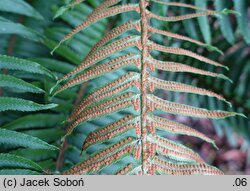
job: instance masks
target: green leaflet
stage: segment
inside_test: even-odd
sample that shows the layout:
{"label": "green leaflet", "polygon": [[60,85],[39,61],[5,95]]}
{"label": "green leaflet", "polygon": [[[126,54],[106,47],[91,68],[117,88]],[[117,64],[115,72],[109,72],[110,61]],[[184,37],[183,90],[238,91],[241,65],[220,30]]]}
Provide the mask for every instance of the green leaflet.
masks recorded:
{"label": "green leaflet", "polygon": [[8,97],[0,97],[0,112],[5,111],[11,110],[18,111],[34,111],[45,110],[57,107],[57,104],[49,104],[43,105],[45,104],[39,104],[32,101],[22,99],[18,98]]}
{"label": "green leaflet", "polygon": [[[220,20],[220,28],[224,36],[227,40],[229,43],[233,44],[235,40],[233,31],[232,27],[230,23],[229,17],[226,15],[221,15]],[[219,11],[225,8],[226,7],[227,7],[228,2],[225,0],[216,0],[215,3],[216,10]]]}
{"label": "green leaflet", "polygon": [[9,75],[6,75],[0,74],[0,87],[4,87],[11,88],[12,91],[23,92],[40,93],[44,93],[44,90],[41,89],[35,86],[34,85],[17,78]]}
{"label": "green leaflet", "polygon": [[46,170],[54,171],[55,168],[56,170],[56,165],[53,159],[47,159],[49,160],[42,161],[38,163],[43,169],[48,169]]}
{"label": "green leaflet", "polygon": [[3,168],[12,168],[14,167],[30,169],[39,171],[43,171],[42,170],[41,166],[40,166],[32,161],[28,159],[18,156],[10,154],[4,154],[0,153],[0,167]]}
{"label": "green leaflet", "polygon": [[13,131],[4,129],[0,129],[0,144],[23,147],[35,149],[42,149],[55,150],[58,148],[45,142],[40,139],[37,138],[23,133]]}
{"label": "green leaflet", "polygon": [[240,30],[243,35],[245,40],[246,40],[247,43],[250,43],[250,28],[248,22],[249,24],[248,19],[248,15],[247,10],[248,12],[248,7],[246,5],[246,1],[244,0],[234,0],[234,4],[236,11],[237,11],[242,14],[241,15],[237,15],[237,20],[239,27]]}
{"label": "green leaflet", "polygon": [[45,75],[52,78],[55,78],[52,72],[47,69],[43,67],[39,64],[35,62],[29,61],[27,60],[14,57],[5,55],[0,55],[0,69],[18,70],[20,70],[26,72],[38,74]]}
{"label": "green leaflet", "polygon": [[[211,44],[211,34],[210,25],[207,17],[205,16],[201,16],[203,17],[199,17],[198,20],[200,27],[202,33],[205,41],[207,44]],[[207,9],[207,0],[195,0],[195,4],[197,7],[201,7],[202,8]]]}
{"label": "green leaflet", "polygon": [[28,59],[30,60],[38,63],[44,67],[45,67],[52,71],[58,72],[64,74],[65,74],[73,70],[74,67],[66,62],[63,62],[55,59],[45,58],[31,58],[33,59]]}
{"label": "green leaflet", "polygon": [[23,0],[1,0],[0,3],[0,11],[2,11],[14,13],[23,15],[31,17],[38,19],[43,19],[43,16],[26,2]]}
{"label": "green leaflet", "polygon": [[11,130],[28,129],[33,129],[47,127],[45,128],[53,127],[57,126],[59,124],[65,119],[64,115],[53,114],[49,114],[49,113],[47,114],[35,114],[27,115],[23,117],[21,117],[1,127],[2,128]]}
{"label": "green leaflet", "polygon": [[49,143],[54,142],[55,142],[61,138],[64,134],[64,131],[62,129],[56,128],[51,129],[53,128],[49,129],[45,129],[33,130],[23,131],[23,133],[36,137],[37,137],[42,140]]}
{"label": "green leaflet", "polygon": [[4,170],[0,170],[0,175],[41,175],[41,173],[36,171],[29,170],[23,169],[6,169]]}
{"label": "green leaflet", "polygon": [[26,38],[30,40],[38,42],[41,39],[41,35],[39,34],[35,31],[21,24],[12,22],[10,21],[1,21],[0,19],[0,34],[16,34],[24,38]]}
{"label": "green leaflet", "polygon": [[16,150],[9,152],[12,154],[24,157],[25,158],[29,159],[33,161],[39,161],[46,160],[50,158],[56,158],[56,157],[58,153],[53,150],[37,149],[24,148],[23,150],[23,148],[21,149]]}

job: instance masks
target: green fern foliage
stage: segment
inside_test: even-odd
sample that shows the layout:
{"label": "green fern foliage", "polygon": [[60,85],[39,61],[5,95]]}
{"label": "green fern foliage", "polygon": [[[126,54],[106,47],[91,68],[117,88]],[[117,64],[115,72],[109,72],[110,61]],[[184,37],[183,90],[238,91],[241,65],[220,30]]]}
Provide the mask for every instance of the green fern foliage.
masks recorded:
{"label": "green fern foliage", "polygon": [[[78,52],[83,49],[89,51],[90,49],[102,35],[106,29],[106,21],[92,27],[99,29],[93,33],[93,28],[90,27],[88,31],[82,34],[80,38],[81,43],[73,46],[67,46],[61,47],[55,53],[54,57],[50,56],[50,47],[54,47],[57,41],[69,31],[71,27],[76,25],[80,19],[86,19],[84,15],[78,15],[82,12],[88,13],[93,10],[91,6],[81,4],[70,13],[75,13],[74,17],[66,13],[59,19],[52,23],[53,14],[58,8],[62,2],[56,0],[52,2],[42,1],[34,1],[30,3],[22,1],[1,1],[0,4],[6,4],[0,8],[0,32],[1,36],[0,41],[1,46],[0,51],[0,132],[0,150],[1,154],[0,161],[0,174],[28,174],[32,175],[54,173],[61,168],[57,166],[57,159],[59,155],[60,140],[63,135],[62,123],[65,119],[65,114],[71,110],[73,104],[71,104],[76,98],[76,92],[67,91],[55,98],[49,97],[49,90],[54,84],[57,78],[62,76],[72,70],[74,65],[78,64],[84,55],[79,56]],[[67,161],[62,165],[67,166],[72,165],[72,162]],[[85,43],[86,39],[92,39]],[[75,159],[79,157],[71,157]]]}
{"label": "green fern foliage", "polygon": [[[236,41],[238,34],[241,34],[244,38],[245,42],[249,44],[250,42],[250,32],[249,27],[246,20],[247,16],[247,11],[250,4],[247,1],[243,0],[238,0],[230,1],[230,2],[226,0],[214,0],[216,1],[205,0],[201,1],[197,0],[191,0],[192,3],[204,9],[205,9],[210,6],[214,6],[215,10],[219,11],[226,8],[229,9],[234,9],[235,16],[236,18],[236,22],[232,22],[230,19],[230,15],[227,15],[219,16],[219,20],[220,26],[219,25],[220,30],[225,38],[230,44],[234,44]],[[198,21],[199,27],[202,34],[203,39],[208,43],[212,43],[212,32],[214,28],[215,27],[212,28],[208,18],[206,17],[200,17]],[[200,38],[198,34],[197,35],[198,31],[197,29],[193,34],[190,33],[194,31],[195,22],[189,21],[184,23],[187,33],[191,35],[193,37],[197,39],[201,39]],[[190,2],[190,1],[184,0],[180,0],[180,2]],[[189,11],[183,9],[182,12],[187,12]]]}
{"label": "green fern foliage", "polygon": [[[20,59],[12,56],[0,55],[0,69],[4,69],[6,74],[0,74],[0,83],[1,91],[0,104],[1,124],[6,118],[6,112],[10,111],[15,112],[36,112],[44,110],[48,110],[57,107],[57,104],[52,103],[48,104],[43,104],[37,103],[26,98],[21,96],[23,94],[43,94],[46,92],[44,90],[31,83],[26,80],[18,78],[14,73],[18,71],[21,74],[25,73],[26,74],[30,73],[50,78],[54,78],[54,75],[47,69],[43,67],[38,63],[29,61],[24,59]],[[14,131],[18,129],[11,125],[11,127],[9,130],[7,125],[0,127],[0,145],[1,147],[0,151],[3,152],[10,151],[17,148],[29,148],[33,150],[39,149],[56,151],[58,148],[37,137],[24,132],[20,132]],[[0,174],[44,174],[41,166],[27,158],[13,154],[6,154],[2,153],[0,157]],[[18,123],[21,128],[25,128],[24,123]],[[18,122],[22,119],[17,119]],[[12,124],[16,123],[13,120]]]}
{"label": "green fern foliage", "polygon": [[[14,0],[10,1],[6,0],[2,0],[0,3],[0,11],[9,12],[17,14],[24,15],[30,17],[32,17],[38,19],[43,19],[42,15],[32,7],[26,2],[23,0]],[[15,7],[15,9],[12,8]]]}
{"label": "green fern foliage", "polygon": [[[166,55],[173,55],[192,58],[198,61],[200,65],[209,66],[216,68],[227,68],[226,66],[184,48],[170,47],[154,39],[153,35],[159,35],[189,42],[218,52],[216,48],[185,36],[156,28],[150,21],[155,20],[159,22],[170,23],[182,21],[209,15],[215,16],[232,12],[226,9],[214,11],[183,3],[158,1],[159,0],[148,1],[140,0],[135,3],[125,4],[118,0],[107,0],[102,3],[89,15],[87,19],[66,35],[56,48],[79,32],[86,29],[94,23],[106,18],[121,14],[135,14],[137,19],[129,20],[114,28],[101,39],[84,58],[80,65],[60,79],[56,85],[51,89],[52,96],[58,96],[63,92],[78,85],[93,81],[98,81],[100,85],[84,98],[68,119],[68,125],[65,137],[70,137],[78,126],[82,125],[86,128],[91,123],[98,123],[99,118],[106,122],[104,126],[91,130],[86,139],[82,138],[83,142],[82,147],[84,160],[72,168],[64,172],[64,174],[110,174],[223,174],[220,170],[210,166],[196,153],[183,144],[172,141],[167,137],[165,133],[187,135],[197,137],[215,146],[215,142],[205,135],[192,128],[163,117],[167,114],[182,115],[200,118],[220,119],[241,114],[233,112],[214,110],[209,110],[166,100],[157,95],[157,90],[165,90],[173,92],[181,92],[213,97],[225,102],[224,97],[210,91],[183,83],[161,80],[156,73],[161,70],[176,73],[190,73],[228,80],[222,73],[210,72],[204,68],[200,69],[181,63],[173,62],[168,59],[161,60],[157,56],[157,52]],[[160,15],[150,10],[154,4],[171,7],[190,9],[193,13],[171,16]],[[117,77],[113,79],[107,79],[107,74],[116,73]]]}
{"label": "green fern foliage", "polygon": [[[1,175],[12,174],[20,175],[21,174],[38,175],[42,173],[42,167],[28,159],[10,154],[0,154],[0,163],[1,167],[5,167],[7,169],[2,170],[0,170],[0,173]],[[6,167],[10,168],[10,167],[14,168],[16,167],[18,169],[8,169]]]}

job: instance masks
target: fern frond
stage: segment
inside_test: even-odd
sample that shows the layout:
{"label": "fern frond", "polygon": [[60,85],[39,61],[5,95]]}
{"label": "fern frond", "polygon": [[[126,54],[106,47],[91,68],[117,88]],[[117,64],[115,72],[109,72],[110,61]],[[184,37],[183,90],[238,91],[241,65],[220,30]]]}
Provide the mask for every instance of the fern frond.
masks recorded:
{"label": "fern frond", "polygon": [[136,111],[138,107],[136,101],[134,101],[138,99],[138,95],[133,95],[132,93],[128,93],[113,99],[109,100],[84,112],[78,116],[74,122],[68,127],[67,131],[67,135],[69,135],[78,124],[88,120],[92,120],[102,116],[105,116],[115,112],[117,112],[124,109],[129,107],[134,106],[134,107]]}
{"label": "fern frond", "polygon": [[72,120],[78,115],[87,107],[91,104],[104,98],[108,96],[115,95],[113,94],[118,93],[130,86],[134,84],[134,85],[138,86],[138,82],[139,76],[137,73],[133,73],[131,72],[127,74],[108,84],[103,87],[102,87],[91,94],[79,104],[79,105],[76,109],[71,115],[68,119],[70,121]]}
{"label": "fern frond", "polygon": [[223,52],[217,48],[212,46],[191,38],[181,35],[167,31],[164,31],[150,26],[149,29],[149,33],[150,31],[153,35],[154,33],[159,34],[165,36],[174,38],[179,40],[183,40],[186,41],[191,42],[200,46],[206,47],[209,50],[215,51],[221,54],[223,54]]}
{"label": "fern frond", "polygon": [[14,76],[0,74],[0,87],[5,87],[10,88],[16,91],[25,92],[39,93],[43,93],[45,92],[41,89],[23,80],[13,77]]}
{"label": "fern frond", "polygon": [[[129,158],[127,162],[113,174],[223,174],[218,170],[205,164],[204,160],[196,153],[182,144],[162,136],[162,132],[193,136],[201,139],[216,147],[215,142],[205,135],[185,125],[157,116],[155,111],[160,110],[168,113],[196,117],[218,119],[238,115],[234,112],[208,110],[162,99],[153,94],[155,89],[161,89],[169,91],[189,93],[214,97],[221,101],[227,102],[223,97],[208,90],[173,81],[166,81],[153,77],[155,69],[173,72],[186,72],[230,80],[224,75],[189,66],[183,63],[172,62],[167,60],[160,61],[152,55],[154,51],[180,56],[186,56],[216,67],[227,67],[203,56],[182,48],[169,47],[155,43],[150,37],[154,34],[170,37],[190,42],[196,45],[220,52],[219,50],[212,46],[178,34],[158,29],[151,25],[150,19],[154,19],[171,22],[199,17],[206,15],[224,14],[228,11],[217,11],[207,10],[191,5],[175,2],[170,3],[153,0],[152,2],[170,6],[182,7],[202,11],[186,15],[167,17],[157,15],[148,9],[149,1],[140,0],[135,4],[117,4],[121,1],[108,0],[103,3],[81,24],[67,35],[60,43],[65,41],[79,31],[99,20],[108,17],[133,11],[140,19],[126,22],[108,32],[91,50],[79,66],[59,80],[57,85],[62,85],[55,94],[77,85],[94,80],[101,84],[85,97],[68,119],[69,124],[66,136],[71,134],[77,126],[86,127],[88,123],[100,119],[109,119],[102,127],[92,130],[83,143],[82,148],[85,154],[90,153],[89,157],[71,169],[64,174],[97,174],[103,172],[106,168]],[[117,71],[118,78],[108,79],[102,82],[106,75]],[[136,35],[131,34],[132,29],[136,31]],[[124,75],[125,68],[129,72]]]}
{"label": "fern frond", "polygon": [[54,78],[54,77],[53,73],[46,68],[42,67],[42,66],[35,62],[29,61],[27,60],[14,57],[5,55],[0,55],[1,65],[0,64],[0,69],[5,69],[12,70],[23,71],[25,72],[37,74],[49,76],[49,77]]}
{"label": "fern frond", "polygon": [[203,174],[208,175],[223,175],[223,173],[219,170],[208,165],[204,164],[189,164],[185,165],[183,164],[179,164],[169,163],[162,160],[158,158],[155,158],[154,162],[155,166],[154,164],[152,168],[153,175],[156,171],[161,174],[165,174],[184,175],[199,175]]}
{"label": "fern frond", "polygon": [[211,96],[211,97],[215,97],[220,100],[224,101],[230,105],[223,97],[213,92],[200,88],[199,88],[182,83],[171,81],[167,81],[163,80],[153,77],[149,77],[149,86],[151,91],[154,91],[154,89],[161,89],[169,91],[182,92],[197,94]]}
{"label": "fern frond", "polygon": [[156,129],[166,131],[172,133],[183,135],[187,135],[196,137],[201,139],[207,142],[212,144],[213,146],[217,148],[214,141],[205,135],[190,127],[176,122],[172,121],[156,116],[150,115],[148,118],[148,123],[151,128],[155,130]]}
{"label": "fern frond", "polygon": [[83,145],[83,149],[85,149],[89,147],[89,146],[93,144],[106,142],[111,139],[120,135],[131,129],[135,128],[136,130],[136,124],[132,124],[134,123],[130,124],[124,125],[110,132],[106,132],[106,134],[100,135],[98,137],[86,140],[87,141],[86,144]]}
{"label": "fern frond", "polygon": [[[83,83],[87,81],[97,77],[100,75],[111,72],[120,68],[125,67],[131,65],[140,66],[140,62],[139,58],[135,58],[138,56],[133,56],[130,54],[123,56],[109,62],[96,67],[83,74],[82,74],[71,80],[61,87],[61,89],[57,92],[54,94],[60,93],[58,92],[62,91],[67,88],[72,87],[80,83]],[[125,59],[128,58],[130,59]]]}
{"label": "fern frond", "polygon": [[147,97],[149,101],[149,106],[151,111],[153,111],[156,109],[164,111],[169,113],[176,114],[191,116],[196,117],[204,118],[219,119],[228,117],[238,115],[238,114],[234,112],[216,111],[211,111],[204,109],[194,107],[183,104],[176,103],[164,100],[153,95],[147,95]]}
{"label": "fern frond", "polygon": [[105,18],[119,14],[124,12],[135,11],[138,9],[138,4],[134,4],[120,5],[114,6],[104,11],[101,9],[106,6],[108,5],[106,3],[105,6],[102,6],[105,4],[103,4],[98,8],[89,16],[87,20],[78,26],[62,40],[57,47],[56,46],[52,52],[53,53],[60,45],[60,44],[64,42],[80,31],[84,29],[90,25],[91,24]]}
{"label": "fern frond", "polygon": [[231,80],[227,77],[222,74],[218,74],[213,72],[208,72],[210,71],[203,70],[190,66],[180,63],[172,62],[160,61],[155,59],[151,57],[149,58],[149,62],[151,70],[159,69],[160,70],[174,72],[185,72],[197,74],[213,77],[220,78],[227,80],[231,82]]}
{"label": "fern frond", "polygon": [[87,138],[84,143],[82,148],[83,150],[90,146],[91,145],[97,142],[104,142],[108,140],[108,139],[112,139],[114,137],[119,136],[119,134],[123,133],[131,129],[134,129],[137,135],[140,136],[140,133],[137,132],[140,131],[139,120],[139,118],[138,117],[134,118],[130,115],[129,115],[114,123],[91,133]]}
{"label": "fern frond", "polygon": [[182,162],[195,162],[202,163],[204,162],[202,158],[197,154],[188,148],[184,146],[178,144],[166,139],[162,138],[158,136],[154,136],[154,137],[149,136],[149,142],[156,148],[152,149],[155,151],[151,154],[153,158],[155,156],[155,152],[159,155],[161,155],[174,160]]}
{"label": "fern frond", "polygon": [[223,65],[219,63],[209,59],[197,54],[185,49],[180,48],[166,47],[155,43],[151,41],[149,42],[150,46],[150,50],[155,50],[171,54],[183,55],[191,57],[203,62],[216,66],[223,67],[227,69],[228,71],[228,67]]}
{"label": "fern frond", "polygon": [[135,22],[129,21],[113,29],[102,38],[92,49],[88,54],[85,59],[89,59],[87,58],[92,55],[98,49],[102,46],[107,43],[111,40],[127,31],[132,29],[136,29],[140,27],[139,22]]}
{"label": "fern frond", "polygon": [[46,110],[54,108],[58,106],[58,104],[39,104],[32,101],[19,98],[9,97],[0,97],[0,112],[7,111],[19,111],[28,112],[33,111]]}
{"label": "fern frond", "polygon": [[[131,145],[134,141],[133,138],[129,137],[127,138],[122,140],[115,144],[114,144],[107,148],[101,151],[98,151],[98,153],[94,153],[89,159],[69,170],[64,173],[65,175],[70,174],[82,174],[82,173],[92,169],[92,167],[96,167],[95,166],[99,167],[101,166],[103,161],[106,162],[108,162],[104,159],[109,157],[110,156],[113,156],[118,153],[116,152],[122,151],[122,154],[120,152],[118,156],[116,155],[115,157],[119,157],[119,155],[125,154],[124,153],[124,151],[128,151],[128,149],[131,149]],[[101,163],[97,163],[97,165],[94,164],[97,162],[98,162],[101,161]]]}
{"label": "fern frond", "polygon": [[149,16],[152,18],[157,19],[162,21],[171,22],[182,21],[188,19],[195,18],[203,16],[219,14],[221,12],[215,11],[205,11],[203,12],[195,13],[183,15],[179,16],[167,17],[157,15],[151,12],[148,12]]}
{"label": "fern frond", "polygon": [[[127,48],[136,46],[139,42],[139,38],[137,37],[129,36],[127,37],[126,37],[117,41],[118,42],[111,43],[111,44],[106,46],[102,49],[98,51],[89,58],[83,61],[83,63],[82,63],[71,72],[64,76],[59,82],[60,82],[70,77],[71,76],[76,74],[94,65],[98,62],[104,59],[109,55],[113,54],[117,52]],[[61,90],[54,94],[56,94],[63,90],[64,89],[59,89]]]}
{"label": "fern frond", "polygon": [[189,8],[196,10],[206,11],[205,10],[205,9],[192,5],[178,2],[165,2],[158,0],[150,0],[150,2],[154,2],[156,3],[165,5],[170,6],[182,7]]}
{"label": "fern frond", "polygon": [[165,36],[175,38],[179,40],[183,40],[194,43],[195,44],[202,46],[206,46],[206,44],[202,42],[198,41],[188,37],[174,33],[167,31],[161,30],[150,26],[149,28],[149,32],[154,33],[160,34]]}

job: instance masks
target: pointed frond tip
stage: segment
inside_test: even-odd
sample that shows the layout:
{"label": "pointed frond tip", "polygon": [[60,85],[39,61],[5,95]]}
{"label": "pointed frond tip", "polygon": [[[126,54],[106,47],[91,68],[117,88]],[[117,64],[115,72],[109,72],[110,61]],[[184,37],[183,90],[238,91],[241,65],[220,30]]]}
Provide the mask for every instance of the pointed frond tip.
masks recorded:
{"label": "pointed frond tip", "polygon": [[60,47],[60,45],[79,32],[83,30],[89,26],[90,25],[100,20],[126,12],[135,11],[137,11],[138,7],[139,7],[138,4],[125,4],[121,5],[117,5],[109,8],[105,11],[97,9],[93,12],[89,16],[84,22],[79,25],[64,37],[59,43],[52,51],[51,54],[58,48]]}
{"label": "pointed frond tip", "polygon": [[228,81],[231,83],[233,83],[233,81],[229,78],[226,76],[222,74],[219,74],[218,77]]}
{"label": "pointed frond tip", "polygon": [[236,15],[241,16],[241,13],[237,11],[228,9],[223,9],[221,12],[221,13],[226,14],[232,14]]}
{"label": "pointed frond tip", "polygon": [[62,15],[67,11],[72,8],[73,8],[77,5],[85,1],[86,0],[75,0],[70,3],[66,5],[59,8],[53,18],[53,20],[54,20]]}
{"label": "pointed frond tip", "polygon": [[222,55],[224,55],[223,51],[222,51],[218,48],[209,44],[205,44],[204,47],[208,49],[209,51],[213,52],[213,51],[217,52]]}
{"label": "pointed frond tip", "polygon": [[49,93],[53,98],[55,96],[54,92],[55,90],[58,86],[60,82],[61,81],[57,81],[55,85],[50,88]]}
{"label": "pointed frond tip", "polygon": [[223,15],[225,15],[232,14],[237,16],[241,16],[241,13],[234,10],[227,9],[223,9],[223,10],[217,12],[219,13],[214,16],[216,16],[221,19],[222,19]]}
{"label": "pointed frond tip", "polygon": [[248,118],[245,114],[241,113],[235,113],[235,117],[236,115],[239,116],[240,116],[247,119]]}
{"label": "pointed frond tip", "polygon": [[60,47],[63,42],[64,41],[60,41],[52,50],[50,53],[53,57],[54,52]]}

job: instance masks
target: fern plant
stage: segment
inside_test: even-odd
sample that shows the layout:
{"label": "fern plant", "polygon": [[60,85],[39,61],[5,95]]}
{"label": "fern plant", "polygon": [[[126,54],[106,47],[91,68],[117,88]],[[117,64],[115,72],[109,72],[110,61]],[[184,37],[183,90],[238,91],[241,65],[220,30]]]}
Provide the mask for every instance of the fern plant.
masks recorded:
{"label": "fern plant", "polygon": [[[223,97],[208,90],[173,81],[167,81],[157,78],[157,70],[173,72],[184,72],[228,80],[223,74],[211,72],[181,63],[157,59],[157,51],[171,55],[186,56],[199,60],[204,65],[211,65],[218,68],[227,68],[226,66],[183,48],[168,47],[155,42],[153,36],[156,34],[190,42],[197,45],[220,53],[219,49],[188,37],[162,30],[155,27],[151,24],[151,19],[166,22],[176,22],[208,15],[216,15],[232,13],[228,10],[213,11],[182,3],[174,2],[166,2],[155,0],[150,1],[140,0],[136,3],[124,4],[119,0],[106,0],[91,13],[86,20],[67,35],[56,48],[73,36],[90,25],[102,19],[129,12],[137,13],[137,19],[128,21],[111,30],[97,43],[87,55],[79,66],[59,80],[55,87],[50,90],[54,96],[72,87],[94,80],[98,81],[100,85],[84,98],[68,119],[69,123],[65,137],[69,136],[79,124],[88,124],[99,119],[106,120],[106,125],[100,128],[93,129],[84,141],[82,146],[83,154],[87,158],[63,174],[100,174],[105,173],[107,168],[114,174],[223,174],[220,170],[206,164],[204,160],[196,153],[182,144],[170,140],[165,133],[187,135],[197,137],[215,146],[215,142],[205,135],[189,127],[166,118],[162,117],[164,113],[183,115],[201,118],[219,119],[240,114],[233,112],[208,110],[162,99],[155,92],[159,89],[177,92],[183,92],[214,97],[222,101],[226,101]],[[164,6],[186,8],[200,12],[177,16],[164,16],[158,15],[150,10],[150,5],[155,3]],[[128,71],[115,79],[106,80],[105,76],[124,69]]]}
{"label": "fern plant", "polygon": [[[75,46],[71,47],[62,46],[56,51],[57,55],[52,57],[49,53],[51,51],[50,47],[54,47],[59,38],[65,34],[65,31],[69,31],[70,26],[74,26],[79,20],[87,17],[82,13],[80,18],[78,14],[83,12],[87,14],[92,11],[92,6],[84,4],[80,5],[70,13],[76,14],[72,16],[65,14],[61,18],[64,22],[55,20],[52,24],[53,15],[58,8],[63,3],[59,0],[54,0],[49,2],[43,1],[33,1],[29,3],[23,0],[5,1],[0,1],[0,31],[1,35],[0,42],[0,68],[1,72],[0,77],[0,98],[1,102],[0,107],[0,174],[42,174],[55,173],[59,166],[56,161],[59,155],[60,139],[63,135],[63,128],[61,123],[72,108],[72,103],[76,98],[76,93],[71,91],[67,91],[52,100],[49,95],[49,90],[54,84],[56,79],[69,72],[85,55],[79,55],[78,51],[84,49],[87,51],[103,36],[107,24],[106,20],[97,26],[93,25],[77,39],[82,42],[87,39],[92,38],[88,43],[80,43]],[[65,158],[69,157],[76,150],[74,146],[69,146]],[[71,161],[66,159],[63,164],[64,168],[72,165]],[[79,158],[79,154],[74,154],[74,159]],[[97,28],[98,32],[90,32]]]}

